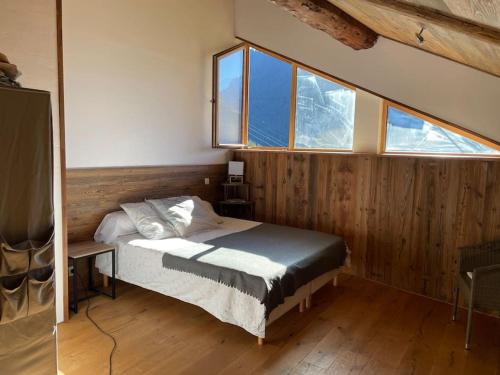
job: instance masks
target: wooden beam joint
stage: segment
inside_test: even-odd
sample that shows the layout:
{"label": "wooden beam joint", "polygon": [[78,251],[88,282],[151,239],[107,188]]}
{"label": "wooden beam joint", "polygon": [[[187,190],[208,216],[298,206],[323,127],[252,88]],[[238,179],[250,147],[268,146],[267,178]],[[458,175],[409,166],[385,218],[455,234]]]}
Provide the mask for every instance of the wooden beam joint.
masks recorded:
{"label": "wooden beam joint", "polygon": [[346,45],[356,50],[371,48],[377,42],[378,34],[351,16],[335,6],[327,0],[269,0],[273,3],[283,8],[303,22],[316,29],[324,32]]}

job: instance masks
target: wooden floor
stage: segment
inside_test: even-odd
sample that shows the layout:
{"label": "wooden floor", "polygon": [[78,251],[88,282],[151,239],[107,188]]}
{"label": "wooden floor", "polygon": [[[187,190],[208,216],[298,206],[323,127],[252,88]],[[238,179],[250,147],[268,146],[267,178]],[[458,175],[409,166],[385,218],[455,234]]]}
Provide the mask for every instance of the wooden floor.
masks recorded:
{"label": "wooden floor", "polygon": [[[460,310],[458,323],[450,322],[450,306],[350,276],[342,276],[337,289],[330,285],[324,287],[314,295],[312,308],[301,314],[295,309],[269,327],[266,345],[258,348],[255,338],[238,327],[220,322],[200,308],[133,286],[121,284],[118,290],[118,298],[113,301],[102,296],[92,300],[91,315],[116,337],[118,344],[113,363],[114,374],[321,374],[482,374],[500,374],[500,320],[478,314],[474,316],[472,351],[463,351],[465,312]],[[112,345],[110,339],[102,335],[86,318],[83,309],[68,322],[59,326],[59,366],[62,374],[106,374],[108,369],[107,357]]]}

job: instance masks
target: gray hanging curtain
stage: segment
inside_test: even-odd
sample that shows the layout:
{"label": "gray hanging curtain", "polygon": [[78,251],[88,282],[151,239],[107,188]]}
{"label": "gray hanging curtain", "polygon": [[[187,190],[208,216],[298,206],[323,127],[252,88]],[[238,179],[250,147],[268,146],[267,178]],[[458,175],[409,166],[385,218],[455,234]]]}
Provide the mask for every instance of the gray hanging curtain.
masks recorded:
{"label": "gray hanging curtain", "polygon": [[56,374],[56,350],[54,330],[55,320],[54,297],[54,268],[53,178],[52,131],[50,97],[48,92],[25,89],[0,87],[0,374]]}

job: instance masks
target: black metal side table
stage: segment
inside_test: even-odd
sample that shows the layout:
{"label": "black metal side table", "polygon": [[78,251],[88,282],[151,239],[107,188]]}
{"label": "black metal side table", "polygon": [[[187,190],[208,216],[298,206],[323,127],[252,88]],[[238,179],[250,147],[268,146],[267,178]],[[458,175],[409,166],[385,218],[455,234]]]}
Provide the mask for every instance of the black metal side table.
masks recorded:
{"label": "black metal side table", "polygon": [[228,183],[222,183],[224,190],[224,200],[218,202],[219,213],[223,216],[231,217],[250,220],[255,220],[255,202],[250,199],[250,184],[241,182],[239,183]]}
{"label": "black metal side table", "polygon": [[[71,260],[71,264],[73,267],[73,293],[72,300],[70,303],[70,307],[76,314],[78,311],[78,302],[91,298],[97,295],[102,294],[115,299],[116,297],[115,262],[115,246],[91,241],[86,241],[69,244],[68,249],[68,259]],[[101,289],[97,289],[94,285],[93,276],[93,268],[92,259],[101,254],[107,253],[111,251],[112,257],[111,293],[111,294],[105,292]],[[77,273],[77,260],[83,259],[87,258],[88,270],[88,290],[96,293],[84,298],[78,298],[78,283],[80,278]]]}
{"label": "black metal side table", "polygon": [[255,201],[244,201],[226,200],[219,202],[219,213],[223,216],[233,217],[236,218],[250,220],[255,220]]}

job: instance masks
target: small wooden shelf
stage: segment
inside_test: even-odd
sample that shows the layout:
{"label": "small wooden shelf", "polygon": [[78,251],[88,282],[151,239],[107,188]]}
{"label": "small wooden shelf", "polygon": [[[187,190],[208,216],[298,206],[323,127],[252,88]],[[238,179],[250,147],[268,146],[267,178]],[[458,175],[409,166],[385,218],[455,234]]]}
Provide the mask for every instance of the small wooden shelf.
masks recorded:
{"label": "small wooden shelf", "polygon": [[[88,299],[100,294],[106,295],[115,300],[116,294],[115,263],[115,247],[112,245],[90,241],[80,242],[72,243],[68,245],[68,253],[67,255],[73,268],[73,293],[72,300],[69,307],[76,313],[78,312],[78,302]],[[95,288],[93,277],[93,264],[92,260],[98,255],[110,252],[112,258],[111,293],[107,293],[102,289]],[[87,258],[88,276],[88,283],[84,298],[79,298],[78,282],[82,282],[81,278],[78,274],[77,265],[77,261],[83,260]]]}
{"label": "small wooden shelf", "polygon": [[112,251],[116,248],[112,245],[109,245],[104,243],[100,243],[92,241],[87,241],[83,242],[70,243],[68,246],[68,257],[71,259],[76,259],[99,255],[100,254]]}

